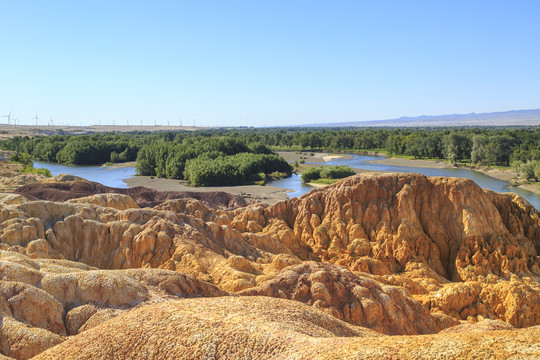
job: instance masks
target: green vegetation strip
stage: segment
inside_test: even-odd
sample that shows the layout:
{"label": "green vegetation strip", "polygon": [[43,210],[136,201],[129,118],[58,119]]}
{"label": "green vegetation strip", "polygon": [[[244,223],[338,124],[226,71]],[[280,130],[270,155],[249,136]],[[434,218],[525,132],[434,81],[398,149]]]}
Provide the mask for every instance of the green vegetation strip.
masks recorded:
{"label": "green vegetation strip", "polygon": [[[261,183],[272,172],[290,173],[286,166],[271,156],[263,158],[251,155],[244,155],[229,159],[228,157],[244,153],[258,155],[276,155],[270,148],[300,151],[304,156],[298,163],[308,161],[312,151],[343,152],[383,152],[391,156],[405,157],[411,159],[443,159],[455,164],[469,163],[475,166],[497,166],[506,169],[511,167],[526,179],[537,181],[540,177],[540,127],[464,127],[458,128],[292,128],[257,129],[250,128],[205,130],[190,132],[146,132],[42,136],[33,138],[25,137],[15,137],[0,142],[0,148],[29,154],[36,160],[82,165],[137,161],[137,172],[142,175],[188,180],[193,184],[222,184],[234,181]],[[185,172],[189,161],[195,159],[199,159]]]}
{"label": "green vegetation strip", "polygon": [[328,184],[336,182],[332,180],[338,180],[355,174],[354,170],[347,166],[321,166],[307,169],[302,175],[301,178],[304,183],[317,182],[317,183]]}

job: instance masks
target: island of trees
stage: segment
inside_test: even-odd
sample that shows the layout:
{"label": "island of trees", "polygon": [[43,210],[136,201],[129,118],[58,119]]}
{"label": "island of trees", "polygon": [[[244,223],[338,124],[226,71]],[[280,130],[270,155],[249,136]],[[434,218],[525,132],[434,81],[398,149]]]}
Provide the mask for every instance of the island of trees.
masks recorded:
{"label": "island of trees", "polygon": [[341,179],[355,174],[354,170],[348,166],[322,166],[316,167],[309,168],[302,173],[301,178],[304,183],[310,183],[331,184]]}
{"label": "island of trees", "polygon": [[41,136],[32,138],[24,137],[15,137],[0,142],[1,148],[29,154],[36,160],[80,165],[113,162],[135,161],[138,174],[177,179],[185,179],[197,186],[251,183],[264,181],[271,174],[290,174],[292,168],[272,150],[295,150],[359,152],[365,151],[386,153],[391,156],[406,156],[418,159],[446,160],[454,164],[512,167],[528,179],[537,181],[540,177],[540,127],[464,127],[460,128],[327,128],[220,129],[199,131],[110,133],[102,134]]}

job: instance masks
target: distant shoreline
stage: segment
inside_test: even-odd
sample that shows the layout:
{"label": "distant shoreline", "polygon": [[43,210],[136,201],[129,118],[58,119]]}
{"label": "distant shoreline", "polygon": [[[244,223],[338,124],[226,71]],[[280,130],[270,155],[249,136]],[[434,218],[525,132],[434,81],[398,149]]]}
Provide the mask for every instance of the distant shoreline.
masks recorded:
{"label": "distant shoreline", "polygon": [[[396,158],[387,158],[385,159],[368,161],[371,163],[399,166],[425,168],[454,168],[454,166],[443,161],[438,162],[431,160],[414,159],[416,160]],[[476,168],[470,167],[464,167],[469,170],[479,172],[487,176],[503,181],[511,183],[514,182],[522,181],[522,179],[518,177],[517,173],[511,170],[505,170],[501,169],[480,167]],[[540,195],[540,187],[532,184],[523,184],[516,186],[523,189]]]}

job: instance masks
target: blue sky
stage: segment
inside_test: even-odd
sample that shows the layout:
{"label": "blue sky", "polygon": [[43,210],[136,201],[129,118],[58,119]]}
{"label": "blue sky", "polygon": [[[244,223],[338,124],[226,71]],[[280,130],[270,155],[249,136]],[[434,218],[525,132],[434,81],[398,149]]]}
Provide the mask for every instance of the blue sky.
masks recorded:
{"label": "blue sky", "polygon": [[499,111],[540,108],[540,1],[294,1],[114,1],[0,0],[0,115],[12,114],[22,123],[31,124],[36,112],[44,124],[52,117],[57,124],[127,124],[178,124],[181,114],[183,125],[214,126],[273,126],[386,119],[407,116]]}

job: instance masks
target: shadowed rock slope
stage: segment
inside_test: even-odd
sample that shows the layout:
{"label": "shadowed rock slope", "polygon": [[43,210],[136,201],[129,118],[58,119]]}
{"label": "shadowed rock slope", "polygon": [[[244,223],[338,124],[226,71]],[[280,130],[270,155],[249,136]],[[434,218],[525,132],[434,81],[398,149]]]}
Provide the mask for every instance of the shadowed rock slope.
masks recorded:
{"label": "shadowed rock slope", "polygon": [[[361,174],[300,197],[270,206],[261,203],[232,209],[211,207],[198,199],[161,199],[156,206],[143,208],[130,195],[108,192],[57,202],[29,199],[19,194],[0,195],[0,248],[9,260],[0,274],[7,304],[35,293],[47,300],[54,318],[36,312],[34,319],[5,306],[3,327],[9,325],[13,335],[2,337],[2,353],[24,359],[72,337],[69,341],[51,349],[67,357],[72,341],[88,344],[107,335],[118,315],[118,328],[127,330],[110,337],[119,340],[131,331],[128,322],[154,315],[152,303],[166,313],[181,306],[169,302],[179,297],[240,295],[230,299],[208,300],[207,316],[218,318],[234,309],[230,303],[253,304],[255,314],[266,306],[271,309],[295,307],[314,310],[313,317],[346,321],[349,330],[363,328],[362,336],[376,330],[379,343],[367,338],[347,340],[335,332],[325,341],[299,327],[279,337],[263,321],[242,321],[246,314],[238,311],[235,322],[205,330],[167,314],[159,321],[172,323],[155,338],[145,336],[143,353],[153,354],[162,345],[157,339],[178,338],[169,349],[197,348],[229,341],[235,349],[234,340],[226,335],[235,326],[245,330],[242,336],[256,348],[282,340],[281,344],[252,352],[261,357],[292,357],[357,356],[364,347],[375,354],[392,349],[401,357],[406,344],[416,344],[426,351],[446,350],[451,358],[488,350],[508,332],[501,354],[522,340],[525,345],[538,338],[540,319],[540,224],[537,212],[524,200],[515,194],[499,194],[481,189],[470,180],[406,174]],[[461,323],[470,324],[460,333],[447,334],[461,350],[452,353],[448,344],[436,335],[426,338],[383,336],[433,334]],[[182,311],[199,315],[202,298],[181,303]],[[186,346],[192,331],[204,331],[203,342]],[[529,330],[503,330],[506,325],[489,325],[502,320],[511,328],[533,327]],[[483,339],[473,334],[478,330],[498,330]],[[469,335],[475,345],[460,345]],[[261,300],[261,295],[290,300]],[[242,354],[226,348],[229,358]],[[516,347],[520,355],[533,346]],[[216,310],[223,304],[229,310]],[[121,289],[117,298],[113,289]],[[129,349],[121,357],[130,357]]]}
{"label": "shadowed rock slope", "polygon": [[220,191],[210,192],[189,192],[167,191],[158,191],[143,186],[125,189],[109,187],[98,183],[78,178],[81,180],[63,181],[58,182],[56,181],[46,180],[24,186],[17,188],[14,192],[22,195],[31,200],[63,201],[73,199],[99,194],[113,193],[118,194],[129,195],[140,207],[154,206],[170,199],[189,198],[200,200],[205,202],[208,206],[218,208],[234,208],[247,205],[247,202],[239,195]]}

